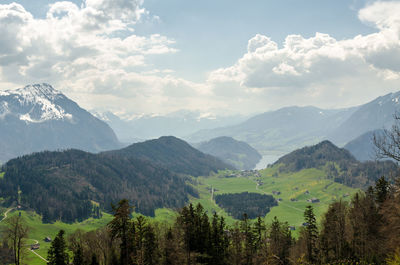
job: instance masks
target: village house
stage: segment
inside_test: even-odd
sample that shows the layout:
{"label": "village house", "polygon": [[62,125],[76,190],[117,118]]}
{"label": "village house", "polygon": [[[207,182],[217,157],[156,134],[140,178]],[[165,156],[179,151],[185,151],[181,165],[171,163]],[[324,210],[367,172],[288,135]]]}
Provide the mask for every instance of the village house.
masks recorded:
{"label": "village house", "polygon": [[307,202],[314,203],[318,203],[321,201],[317,198],[310,198],[312,199],[308,199]]}
{"label": "village house", "polygon": [[38,250],[40,248],[40,244],[38,243],[36,244],[32,244],[30,247],[31,250]]}

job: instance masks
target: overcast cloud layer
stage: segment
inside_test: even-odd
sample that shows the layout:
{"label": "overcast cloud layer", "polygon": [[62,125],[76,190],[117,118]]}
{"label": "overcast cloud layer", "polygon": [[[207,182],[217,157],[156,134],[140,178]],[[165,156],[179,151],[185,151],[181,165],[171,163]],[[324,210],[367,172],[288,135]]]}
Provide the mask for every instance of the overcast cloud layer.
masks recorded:
{"label": "overcast cloud layer", "polygon": [[52,84],[86,108],[108,109],[117,112],[148,113],[166,113],[181,109],[188,109],[208,111],[249,113],[264,111],[290,105],[312,105],[329,108],[357,105],[389,92],[400,90],[400,2],[375,2],[360,10],[358,16],[361,21],[376,29],[376,33],[356,36],[350,39],[337,40],[326,33],[316,33],[314,37],[305,38],[300,35],[288,35],[283,43],[276,43],[267,36],[258,34],[248,41],[247,52],[230,67],[212,70],[203,83],[195,83],[175,75],[170,69],[158,69],[147,60],[152,56],[164,56],[179,53],[175,47],[175,41],[167,36],[156,34],[149,36],[136,36],[134,29],[137,22],[143,19],[159,19],[143,8],[143,2],[139,0],[86,0],[81,7],[67,0],[50,5],[45,19],[36,18],[19,4],[0,5],[0,89],[16,88],[30,83],[46,82]]}

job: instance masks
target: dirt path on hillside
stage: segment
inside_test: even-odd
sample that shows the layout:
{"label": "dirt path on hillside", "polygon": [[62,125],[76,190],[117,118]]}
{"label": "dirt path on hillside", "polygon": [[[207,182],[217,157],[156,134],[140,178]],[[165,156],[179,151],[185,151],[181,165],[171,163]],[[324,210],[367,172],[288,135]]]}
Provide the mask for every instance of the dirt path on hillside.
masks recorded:
{"label": "dirt path on hillside", "polygon": [[12,210],[16,208],[11,208],[7,210],[4,214],[4,218],[1,220],[0,221],[1,222],[7,218],[7,214]]}
{"label": "dirt path on hillside", "polygon": [[29,248],[27,249],[36,255],[41,259],[47,263],[48,261],[36,252],[33,250]]}
{"label": "dirt path on hillside", "polygon": [[[29,247],[30,248],[26,248],[33,253],[41,259],[47,263],[48,261],[34,250],[33,250]],[[34,239],[29,239],[34,241],[34,244],[38,244],[39,242],[38,240]]]}

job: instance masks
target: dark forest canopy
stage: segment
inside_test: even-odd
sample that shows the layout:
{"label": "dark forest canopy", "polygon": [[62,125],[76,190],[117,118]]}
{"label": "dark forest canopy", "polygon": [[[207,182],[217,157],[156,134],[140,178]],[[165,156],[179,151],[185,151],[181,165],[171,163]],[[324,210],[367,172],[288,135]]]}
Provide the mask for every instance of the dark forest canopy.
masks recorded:
{"label": "dark forest canopy", "polygon": [[247,214],[248,218],[252,219],[265,216],[269,212],[271,207],[278,205],[274,197],[270,195],[255,193],[244,192],[240,193],[224,194],[219,194],[215,196],[215,202],[229,214],[236,219],[241,219],[243,216],[243,214]]}
{"label": "dark forest canopy", "polygon": [[33,209],[43,216],[44,221],[53,221],[59,219],[69,222],[86,219],[92,215],[92,201],[98,202],[102,208],[110,210],[111,203],[115,203],[121,199],[126,198],[135,203],[136,210],[141,213],[152,216],[156,208],[167,207],[173,208],[180,207],[188,200],[188,194],[196,196],[196,192],[189,186],[185,184],[184,179],[171,171],[162,167],[153,165],[148,161],[104,155],[96,155],[76,150],[70,150],[61,152],[43,152],[11,160],[2,169],[6,171],[0,185],[1,196],[11,201],[17,201],[18,187],[21,191],[21,201],[22,205]]}
{"label": "dark forest canopy", "polygon": [[282,157],[273,164],[276,165],[281,165],[279,169],[280,172],[296,172],[304,169],[315,168],[324,170],[330,178],[337,182],[354,187],[366,188],[372,185],[382,176],[390,177],[396,175],[399,167],[392,161],[374,161],[360,162],[353,157],[347,149],[339,148],[327,140],[316,145],[305,147],[294,151]]}
{"label": "dark forest canopy", "polygon": [[211,172],[215,172],[221,169],[234,169],[233,166],[226,164],[219,159],[211,155],[205,154],[194,148],[184,141],[172,136],[164,136],[156,139],[134,144],[120,150],[110,151],[104,153],[104,154],[147,160],[154,164],[157,164],[169,169],[174,172],[196,176],[208,176]]}
{"label": "dark forest canopy", "polygon": [[21,203],[26,207],[31,208],[43,216],[44,221],[54,221],[60,219],[66,222],[71,222],[88,218],[98,211],[95,205],[99,203],[101,208],[109,211],[111,203],[115,203],[124,197],[135,204],[136,210],[145,215],[154,216],[154,210],[158,208],[179,208],[188,202],[188,196],[197,196],[197,192],[189,185],[185,184],[185,174],[191,175],[208,174],[213,171],[230,167],[214,157],[204,154],[193,148],[185,142],[174,137],[163,137],[159,139],[133,145],[124,149],[97,154],[93,154],[77,150],[70,150],[59,152],[41,152],[11,160],[3,166],[4,177],[0,182],[0,197],[6,198],[8,202],[17,201],[19,188],[21,192]]}

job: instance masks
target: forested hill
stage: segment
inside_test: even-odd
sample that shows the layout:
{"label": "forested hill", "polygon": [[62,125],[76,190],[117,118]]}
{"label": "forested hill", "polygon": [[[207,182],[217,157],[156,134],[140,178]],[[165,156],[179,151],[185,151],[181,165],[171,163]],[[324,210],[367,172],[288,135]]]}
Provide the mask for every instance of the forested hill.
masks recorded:
{"label": "forested hill", "polygon": [[262,157],[255,149],[245,142],[236,140],[231,137],[223,136],[209,140],[209,141],[200,143],[197,147],[200,151],[217,157],[241,170],[249,170],[253,169]]}
{"label": "forested hill", "polygon": [[328,141],[324,141],[314,146],[309,146],[296,150],[282,157],[272,165],[275,166],[280,166],[279,170],[282,172],[295,172],[303,169],[314,168],[322,169],[326,172],[328,177],[334,179],[334,181],[350,186],[364,188],[374,184],[376,180],[383,176],[389,177],[396,174],[398,168],[396,164],[391,161],[373,161],[361,162],[355,159],[346,149],[340,148]]}
{"label": "forested hill", "polygon": [[25,207],[30,208],[43,215],[44,221],[54,221],[60,219],[66,222],[86,219],[96,212],[98,203],[101,208],[110,209],[111,203],[117,203],[120,199],[125,198],[134,203],[137,211],[146,215],[153,216],[155,208],[167,207],[171,208],[182,207],[188,200],[188,195],[196,196],[196,192],[190,186],[186,185],[184,180],[175,173],[161,166],[152,164],[148,161],[130,157],[116,156],[104,154],[93,154],[77,150],[70,150],[61,152],[41,152],[11,160],[4,165],[2,169],[5,173],[3,179],[0,179],[0,197],[4,198],[10,202],[16,201],[20,192],[21,204]]}
{"label": "forested hill", "polygon": [[196,176],[204,175],[208,175],[212,172],[215,172],[222,169],[233,169],[233,166],[226,164],[219,159],[210,155],[205,154],[194,148],[184,141],[172,136],[164,136],[157,139],[147,141],[133,144],[125,148],[118,150],[105,152],[104,154],[130,158],[137,158],[147,160],[167,168],[174,172]]}
{"label": "forested hill", "polygon": [[338,148],[334,144],[329,141],[324,141],[312,146],[308,146],[294,151],[280,158],[275,164],[279,164],[281,163],[285,164],[285,168],[291,171],[298,171],[302,169],[309,168],[317,168],[323,166],[328,162],[336,162],[338,163],[346,161],[349,163],[357,163],[357,160],[345,149]]}

